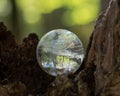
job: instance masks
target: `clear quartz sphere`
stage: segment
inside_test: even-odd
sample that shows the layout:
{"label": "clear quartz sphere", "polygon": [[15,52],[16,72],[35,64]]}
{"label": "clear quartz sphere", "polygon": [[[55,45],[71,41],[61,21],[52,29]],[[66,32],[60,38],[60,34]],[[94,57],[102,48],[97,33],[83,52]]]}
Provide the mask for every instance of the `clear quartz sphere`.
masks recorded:
{"label": "clear quartz sphere", "polygon": [[36,52],[37,56],[37,59],[39,64],[44,71],[53,76],[54,76],[65,74],[69,75],[68,74],[76,72],[81,65],[82,62],[84,57],[84,51],[82,43],[78,37],[73,33],[67,30],[63,29],[57,29],[49,32],[42,37],[38,44]]}

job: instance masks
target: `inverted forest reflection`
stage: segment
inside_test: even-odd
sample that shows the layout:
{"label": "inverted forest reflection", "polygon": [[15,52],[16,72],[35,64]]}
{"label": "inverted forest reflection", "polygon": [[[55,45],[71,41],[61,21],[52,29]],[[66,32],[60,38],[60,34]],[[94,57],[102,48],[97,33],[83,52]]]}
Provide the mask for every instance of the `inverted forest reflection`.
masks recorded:
{"label": "inverted forest reflection", "polygon": [[68,74],[73,73],[77,71],[81,65],[84,57],[84,49],[81,40],[73,33],[67,30],[61,29],[56,29],[58,30],[53,30],[44,35],[39,42],[37,47],[36,56],[39,64],[44,71],[51,75],[55,76],[64,74]]}
{"label": "inverted forest reflection", "polygon": [[76,33],[81,39],[83,43],[84,46],[86,47],[90,35],[93,29],[93,26],[95,21],[99,14],[100,8],[100,0],[57,0],[36,0],[38,1],[32,0],[0,0],[0,21],[3,21],[9,29],[13,31],[17,38],[18,43],[19,42],[30,33],[36,33],[39,37],[40,38],[46,33],[51,30],[56,29],[67,29],[71,31]]}

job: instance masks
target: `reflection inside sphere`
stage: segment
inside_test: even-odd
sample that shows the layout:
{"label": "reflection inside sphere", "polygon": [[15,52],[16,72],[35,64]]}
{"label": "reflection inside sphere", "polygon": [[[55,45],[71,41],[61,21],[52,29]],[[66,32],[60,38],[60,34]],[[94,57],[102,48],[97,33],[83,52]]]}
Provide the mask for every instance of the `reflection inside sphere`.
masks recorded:
{"label": "reflection inside sphere", "polygon": [[37,59],[39,64],[44,71],[53,76],[55,76],[63,74],[68,74],[73,73],[78,70],[78,69],[82,63],[84,56],[84,51],[82,43],[78,37],[73,33],[67,30],[61,29],[57,29],[49,32],[43,36],[38,44],[36,53],[37,55]]}

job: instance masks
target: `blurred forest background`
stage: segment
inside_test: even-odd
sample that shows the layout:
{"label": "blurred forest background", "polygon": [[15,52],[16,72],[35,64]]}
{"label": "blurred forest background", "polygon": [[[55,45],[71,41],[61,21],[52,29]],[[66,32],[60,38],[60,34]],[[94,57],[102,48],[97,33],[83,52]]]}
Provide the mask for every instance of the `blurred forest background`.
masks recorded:
{"label": "blurred forest background", "polygon": [[11,30],[16,37],[18,42],[19,42],[30,33],[36,33],[39,37],[39,39],[46,33],[54,29],[60,29],[60,28],[69,30],[77,34],[78,36],[82,41],[86,49],[86,47],[88,42],[94,26],[95,22],[95,21],[101,12],[101,11],[105,10],[108,5],[108,2],[111,0],[0,0],[0,21],[4,22],[8,29]]}

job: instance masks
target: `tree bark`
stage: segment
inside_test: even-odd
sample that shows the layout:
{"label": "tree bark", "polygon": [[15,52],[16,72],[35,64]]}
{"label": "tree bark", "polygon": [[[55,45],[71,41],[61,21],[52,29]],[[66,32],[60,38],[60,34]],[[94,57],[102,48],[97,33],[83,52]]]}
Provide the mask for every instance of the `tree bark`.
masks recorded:
{"label": "tree bark", "polygon": [[[58,76],[55,78],[50,76],[43,72],[41,68],[39,67],[37,63],[35,54],[38,41],[38,37],[34,34],[30,34],[27,38],[26,37],[20,45],[17,44],[14,37],[11,32],[7,30],[3,23],[0,23],[0,93],[4,96],[59,96],[120,96],[120,0],[111,0],[111,1],[106,11],[101,14],[96,22],[96,24],[94,28],[94,30],[90,38],[84,61],[80,69],[74,74],[72,74],[68,76],[64,75]],[[8,95],[3,95],[6,94]]]}
{"label": "tree bark", "polygon": [[109,2],[112,0],[101,0],[101,11],[105,11],[107,8],[109,4]]}

